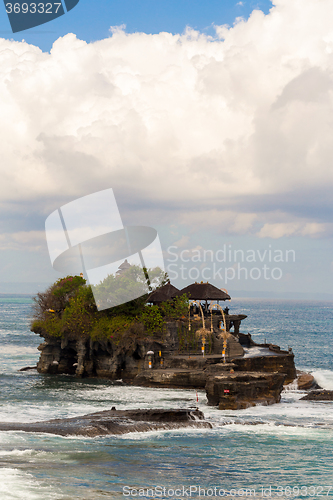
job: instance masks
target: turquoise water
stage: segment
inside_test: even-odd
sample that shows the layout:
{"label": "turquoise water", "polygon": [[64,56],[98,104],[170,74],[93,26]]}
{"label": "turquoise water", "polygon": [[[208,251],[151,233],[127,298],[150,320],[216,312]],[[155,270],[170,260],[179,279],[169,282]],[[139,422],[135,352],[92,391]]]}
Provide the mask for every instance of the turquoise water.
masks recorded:
{"label": "turquoise water", "polygon": [[[199,407],[213,424],[213,428],[129,434],[121,437],[78,438],[18,432],[0,432],[0,500],[22,499],[26,500],[132,498],[238,498],[242,497],[269,498],[333,498],[332,445],[333,439],[333,402],[300,402],[303,393],[290,387],[283,393],[281,403],[267,407],[261,406],[238,411],[221,411],[207,406],[204,391],[199,391]],[[29,319],[31,315],[31,300],[27,298],[0,298],[0,356],[1,364],[0,421],[34,421],[79,415],[110,408],[113,404],[119,409],[142,407],[181,408],[196,404],[196,391],[140,388],[94,379],[78,380],[69,376],[42,376],[34,372],[17,372],[20,367],[36,364],[39,354],[37,347],[42,339],[29,331]],[[231,312],[249,314],[242,331],[251,333],[254,341],[275,343],[284,348],[293,347],[297,367],[311,371],[323,387],[333,389],[332,331],[333,319],[333,303],[316,302],[243,300],[231,301]]]}

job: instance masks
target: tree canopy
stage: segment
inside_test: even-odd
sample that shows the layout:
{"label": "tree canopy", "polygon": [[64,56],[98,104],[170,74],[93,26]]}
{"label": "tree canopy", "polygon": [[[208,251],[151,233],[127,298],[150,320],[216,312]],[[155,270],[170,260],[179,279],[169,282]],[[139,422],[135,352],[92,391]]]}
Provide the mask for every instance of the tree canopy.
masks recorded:
{"label": "tree canopy", "polygon": [[[157,268],[148,272],[135,266],[131,266],[118,276],[110,275],[92,289],[81,276],[67,276],[57,281],[44,292],[38,293],[34,298],[34,315],[31,330],[43,336],[77,338],[108,339],[118,344],[125,334],[144,336],[160,336],[163,332],[165,323],[169,320],[175,320],[186,315],[188,310],[188,302],[186,296],[178,297],[172,301],[165,302],[158,306],[148,305],[149,295],[153,289],[164,285],[168,279],[166,274]],[[127,299],[129,290],[143,295],[139,297],[121,304],[121,299]],[[100,310],[96,307],[95,299],[106,301],[107,308]],[[120,305],[112,306],[113,302]]]}

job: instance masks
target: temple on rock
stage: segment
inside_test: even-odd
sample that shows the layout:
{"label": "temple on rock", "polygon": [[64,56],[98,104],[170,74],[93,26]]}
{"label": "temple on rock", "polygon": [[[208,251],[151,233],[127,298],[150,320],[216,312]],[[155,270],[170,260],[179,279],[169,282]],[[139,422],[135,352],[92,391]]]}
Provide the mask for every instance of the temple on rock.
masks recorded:
{"label": "temple on rock", "polygon": [[[188,334],[184,336],[187,347],[187,351],[192,350],[198,350],[198,341],[200,345],[200,338],[204,336],[204,352],[207,344],[208,354],[219,354],[223,353],[223,340],[225,343],[225,359],[237,356],[243,356],[244,352],[242,345],[251,346],[251,336],[240,333],[240,327],[241,323],[247,316],[243,314],[234,315],[229,313],[229,307],[222,308],[220,302],[232,300],[226,290],[220,289],[208,282],[194,283],[180,290],[174,287],[170,282],[150,294],[148,299],[149,303],[156,305],[166,301],[170,301],[185,294],[189,300],[188,323]],[[193,333],[200,330],[201,334],[197,335],[197,342],[194,342]],[[220,335],[225,332],[224,338]],[[182,328],[184,334],[186,329]]]}
{"label": "temple on rock", "polygon": [[[293,351],[283,351],[278,346],[255,343],[249,334],[241,331],[246,314],[231,314],[228,305],[231,298],[227,291],[220,289],[209,283],[193,283],[180,291],[169,282],[147,295],[142,318],[149,319],[149,315],[163,317],[162,326],[153,331],[145,330],[143,323],[132,323],[122,337],[106,336],[98,339],[88,333],[75,336],[71,331],[58,338],[42,326],[49,323],[38,323],[34,331],[46,339],[39,347],[41,354],[38,366],[39,373],[61,374],[65,373],[83,377],[101,377],[117,380],[121,379],[126,383],[154,387],[165,387],[206,389],[208,404],[217,406],[221,409],[240,409],[256,404],[269,404],[279,402],[283,384],[292,382],[296,377]],[[182,315],[173,314],[180,302],[182,306]],[[122,275],[128,268],[126,261],[118,273]],[[105,324],[115,319],[105,313]],[[45,310],[46,319],[52,314]]]}

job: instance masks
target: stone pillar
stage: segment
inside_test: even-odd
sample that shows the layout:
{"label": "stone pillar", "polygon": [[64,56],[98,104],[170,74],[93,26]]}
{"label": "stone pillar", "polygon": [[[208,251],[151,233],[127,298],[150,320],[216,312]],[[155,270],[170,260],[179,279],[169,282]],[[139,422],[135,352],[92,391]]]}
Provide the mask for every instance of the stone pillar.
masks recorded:
{"label": "stone pillar", "polygon": [[234,333],[238,335],[240,330],[240,328],[241,320],[234,320]]}
{"label": "stone pillar", "polygon": [[78,340],[76,345],[77,349],[78,363],[75,374],[79,377],[82,377],[84,372],[85,367],[84,367],[86,352],[86,345],[84,341],[82,340]]}

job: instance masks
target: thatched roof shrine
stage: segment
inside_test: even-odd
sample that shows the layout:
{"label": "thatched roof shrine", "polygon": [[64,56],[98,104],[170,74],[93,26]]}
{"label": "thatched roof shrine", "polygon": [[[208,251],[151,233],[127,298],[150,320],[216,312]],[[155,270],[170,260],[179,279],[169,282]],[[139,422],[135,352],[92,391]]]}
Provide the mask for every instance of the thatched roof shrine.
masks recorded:
{"label": "thatched roof shrine", "polygon": [[169,282],[165,285],[152,292],[148,300],[149,302],[156,303],[164,302],[170,300],[175,297],[179,295],[179,290]]}
{"label": "thatched roof shrine", "polygon": [[125,260],[119,267],[117,272],[116,273],[117,276],[119,276],[124,272],[131,267],[132,267],[128,262],[126,258]]}
{"label": "thatched roof shrine", "polygon": [[192,300],[231,300],[231,297],[224,291],[219,289],[213,285],[208,283],[195,283],[188,286],[179,291],[178,295],[188,294],[186,295]]}

